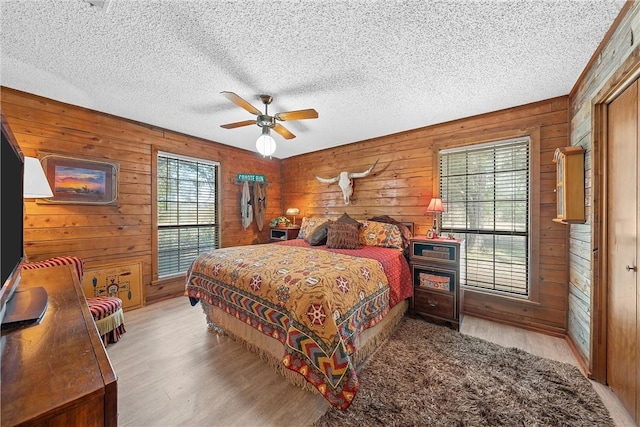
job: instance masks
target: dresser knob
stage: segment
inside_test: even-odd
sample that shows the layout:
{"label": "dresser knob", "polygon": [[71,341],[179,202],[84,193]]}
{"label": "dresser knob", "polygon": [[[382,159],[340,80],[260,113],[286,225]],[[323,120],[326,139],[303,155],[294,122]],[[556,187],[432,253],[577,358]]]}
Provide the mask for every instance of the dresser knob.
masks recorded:
{"label": "dresser knob", "polygon": [[428,297],[427,302],[430,307],[435,307],[438,303],[437,301],[431,298],[429,298]]}
{"label": "dresser knob", "polygon": [[633,272],[637,271],[637,267],[635,266],[631,266],[627,265],[626,267],[626,271],[635,271]]}

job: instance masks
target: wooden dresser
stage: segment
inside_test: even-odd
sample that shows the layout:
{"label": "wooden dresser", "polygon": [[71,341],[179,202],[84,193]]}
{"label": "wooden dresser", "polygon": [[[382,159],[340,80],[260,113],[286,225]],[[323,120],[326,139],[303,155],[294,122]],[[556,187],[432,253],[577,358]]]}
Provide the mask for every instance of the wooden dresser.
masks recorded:
{"label": "wooden dresser", "polygon": [[47,311],[39,324],[18,329],[1,331],[1,426],[28,425],[69,426],[117,426],[117,378],[97,331],[80,284],[71,266],[55,267],[23,271],[20,287],[39,286],[45,287],[50,298]]}

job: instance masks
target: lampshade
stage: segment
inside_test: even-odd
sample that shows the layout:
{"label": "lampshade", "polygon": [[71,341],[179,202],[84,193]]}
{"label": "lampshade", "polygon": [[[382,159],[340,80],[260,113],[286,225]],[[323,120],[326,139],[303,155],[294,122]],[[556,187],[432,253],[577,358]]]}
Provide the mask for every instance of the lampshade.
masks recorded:
{"label": "lampshade", "polygon": [[445,211],[442,204],[442,200],[439,198],[433,197],[435,198],[432,198],[427,208],[427,212],[443,212]]}
{"label": "lampshade", "polygon": [[288,208],[286,211],[286,215],[292,215],[293,217],[293,226],[295,226],[295,216],[299,214],[300,210],[297,208]]}
{"label": "lampshade", "polygon": [[298,215],[300,212],[301,211],[297,208],[288,208],[286,211],[286,215]]}
{"label": "lampshade", "polygon": [[38,159],[31,157],[25,157],[24,166],[24,177],[23,198],[41,198],[52,197],[53,194],[46,177],[43,169]]}
{"label": "lampshade", "polygon": [[270,132],[268,127],[263,127],[261,136],[257,139],[256,144],[257,151],[262,155],[266,157],[271,155],[275,152],[276,146],[275,140],[270,136]]}

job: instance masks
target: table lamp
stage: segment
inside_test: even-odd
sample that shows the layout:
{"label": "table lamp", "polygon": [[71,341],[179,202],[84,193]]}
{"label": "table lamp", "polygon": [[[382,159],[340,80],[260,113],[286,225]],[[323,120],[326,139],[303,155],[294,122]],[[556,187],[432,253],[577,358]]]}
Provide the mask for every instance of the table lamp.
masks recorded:
{"label": "table lamp", "polygon": [[23,196],[25,198],[42,198],[53,197],[53,193],[45,175],[44,171],[38,159],[36,158],[25,156],[23,179],[24,177]]}
{"label": "table lamp", "polygon": [[286,215],[290,215],[293,216],[293,224],[295,227],[295,216],[299,214],[300,212],[301,211],[297,208],[288,208],[286,211]]}
{"label": "table lamp", "polygon": [[438,214],[445,211],[440,198],[434,196],[431,200],[427,208],[427,213],[433,213],[434,221],[433,229],[435,234],[434,237],[439,237],[440,232],[438,224]]}

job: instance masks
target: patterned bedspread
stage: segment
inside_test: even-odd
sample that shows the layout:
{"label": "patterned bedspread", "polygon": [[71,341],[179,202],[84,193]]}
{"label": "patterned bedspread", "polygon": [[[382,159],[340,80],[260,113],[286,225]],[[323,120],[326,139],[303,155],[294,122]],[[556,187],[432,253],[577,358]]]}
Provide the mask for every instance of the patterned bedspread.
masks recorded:
{"label": "patterned bedspread", "polygon": [[373,246],[362,246],[358,249],[329,249],[325,245],[315,246],[310,245],[303,239],[294,239],[275,243],[273,244],[310,248],[345,254],[359,257],[375,259],[380,262],[387,277],[390,288],[390,307],[393,307],[400,302],[408,298],[413,296],[413,288],[411,272],[407,261],[402,251],[392,248]]}
{"label": "patterned bedspread", "polygon": [[282,362],[287,368],[301,374],[333,405],[341,409],[348,408],[358,389],[358,380],[350,356],[355,350],[359,333],[379,322],[389,312],[389,290],[388,281],[381,264],[375,260],[325,251],[283,245],[265,244],[219,249],[196,259],[187,273],[186,293],[189,297],[202,299],[283,343],[285,349]]}

